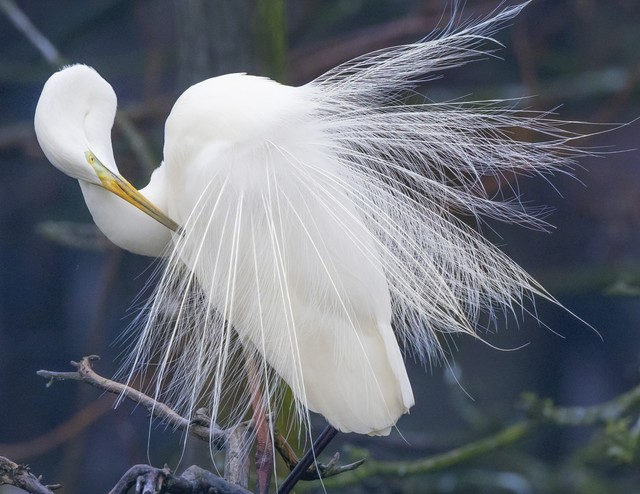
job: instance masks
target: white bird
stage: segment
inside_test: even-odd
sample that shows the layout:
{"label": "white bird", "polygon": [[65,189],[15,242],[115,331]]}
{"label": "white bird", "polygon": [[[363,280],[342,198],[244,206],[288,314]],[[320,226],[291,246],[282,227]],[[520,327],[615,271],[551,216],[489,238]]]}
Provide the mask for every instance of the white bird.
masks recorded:
{"label": "white bird", "polygon": [[[351,61],[298,88],[263,78],[237,73],[213,78],[189,87],[176,102],[166,122],[163,164],[154,172],[148,186],[138,192],[118,174],[110,139],[117,101],[112,87],[90,67],[79,65],[68,66],[47,80],[34,115],[37,138],[48,160],[79,183],[96,225],[116,244],[135,253],[166,259],[155,290],[142,317],[130,369],[155,372],[155,395],[187,415],[205,400],[217,422],[243,420],[258,389],[266,411],[277,412],[285,388],[292,390],[300,420],[308,419],[307,410],[319,413],[339,431],[385,436],[415,402],[400,350],[427,361],[442,354],[438,334],[466,333],[476,337],[479,314],[523,310],[524,299],[538,296],[553,300],[530,276],[459,217],[485,217],[543,227],[543,222],[523,209],[517,198],[485,191],[482,178],[516,174],[541,174],[566,166],[575,152],[561,123],[533,113],[518,113],[494,102],[404,104],[403,97],[440,72],[484,56],[480,45],[524,6],[517,6],[489,18],[417,43],[385,49]],[[528,129],[546,137],[543,142],[520,142],[511,135],[514,128]]]}

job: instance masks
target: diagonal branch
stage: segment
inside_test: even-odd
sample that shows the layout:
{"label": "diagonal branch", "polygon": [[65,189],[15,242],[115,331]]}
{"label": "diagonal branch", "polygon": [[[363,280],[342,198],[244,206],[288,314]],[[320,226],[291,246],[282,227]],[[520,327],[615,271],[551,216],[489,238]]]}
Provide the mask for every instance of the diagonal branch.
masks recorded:
{"label": "diagonal branch", "polygon": [[100,358],[94,355],[85,357],[78,362],[70,362],[78,370],[74,372],[58,372],[43,370],[36,372],[39,376],[49,379],[49,386],[56,380],[60,381],[71,380],[82,381],[104,391],[122,396],[146,408],[152,416],[177,429],[184,430],[205,441],[212,441],[221,446],[227,438],[227,431],[219,428],[204,416],[203,412],[199,410],[197,420],[190,420],[179,415],[168,406],[133,388],[98,375],[93,369],[93,363]]}
{"label": "diagonal branch", "polygon": [[34,438],[14,443],[0,443],[0,451],[5,455],[15,460],[30,459],[44,454],[71,440],[90,427],[99,419],[109,411],[112,407],[106,400],[97,400],[84,407],[66,420],[61,424],[50,430]]}
{"label": "diagonal branch", "polygon": [[[58,69],[69,62],[46,36],[36,27],[22,10],[11,0],[0,0],[0,8],[17,29],[22,32],[29,41],[40,53],[50,66]],[[134,125],[129,115],[121,111],[116,116],[115,125],[128,142],[131,150],[138,159],[146,171],[150,173],[157,165],[157,161],[146,140]]]}
{"label": "diagonal branch", "polygon": [[609,401],[586,407],[557,407],[549,400],[540,398],[530,393],[524,394],[522,405],[528,417],[489,436],[443,453],[433,455],[413,461],[379,461],[368,458],[365,467],[325,482],[326,487],[346,486],[359,484],[365,479],[376,476],[387,477],[398,477],[435,472],[485,455],[491,452],[514,444],[543,426],[572,427],[585,427],[603,425],[637,412],[640,408],[640,386],[637,386]]}
{"label": "diagonal branch", "polygon": [[[190,420],[181,416],[168,406],[133,388],[101,376],[94,371],[93,364],[99,357],[94,355],[84,357],[78,362],[70,362],[77,370],[73,372],[64,372],[41,370],[36,374],[49,380],[48,387],[55,381],[64,381],[71,380],[84,382],[104,391],[122,396],[146,408],[154,418],[158,419],[177,429],[186,430],[198,438],[205,441],[212,441],[219,447],[225,447],[235,431],[225,430],[211,424],[211,420],[203,409],[197,411],[194,419]],[[328,478],[358,468],[365,460],[361,460],[345,465],[336,465],[340,455],[336,453],[327,464],[314,464],[302,474],[301,480],[316,480],[320,478]],[[274,430],[274,441],[276,449],[282,457],[290,470],[294,469],[299,459],[280,431]]]}
{"label": "diagonal branch", "polygon": [[35,26],[19,7],[11,0],[0,0],[0,8],[10,20],[18,30],[20,30],[31,43],[41,54],[50,65],[59,67],[66,63],[66,62],[58,50]]}

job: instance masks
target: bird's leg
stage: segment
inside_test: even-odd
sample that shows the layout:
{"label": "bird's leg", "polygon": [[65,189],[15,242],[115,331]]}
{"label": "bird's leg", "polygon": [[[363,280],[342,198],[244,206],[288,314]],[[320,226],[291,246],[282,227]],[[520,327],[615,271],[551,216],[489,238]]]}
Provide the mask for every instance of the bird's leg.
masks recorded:
{"label": "bird's leg", "polygon": [[254,401],[257,402],[257,407],[254,406],[253,420],[256,428],[256,453],[255,458],[258,489],[258,494],[268,494],[271,479],[273,472],[273,451],[269,427],[269,418],[264,411],[264,404],[260,396]]}
{"label": "bird's leg", "polygon": [[270,418],[266,412],[264,398],[261,388],[258,370],[255,364],[255,360],[246,355],[245,362],[249,384],[251,388],[251,403],[253,411],[253,421],[256,433],[256,453],[255,457],[258,494],[268,494],[271,479],[273,472],[273,451],[269,423]]}
{"label": "bird's leg", "polygon": [[337,434],[339,431],[330,425],[327,425],[320,434],[313,444],[310,450],[308,450],[288,476],[278,490],[278,494],[289,494],[295,485],[302,477],[306,471]]}

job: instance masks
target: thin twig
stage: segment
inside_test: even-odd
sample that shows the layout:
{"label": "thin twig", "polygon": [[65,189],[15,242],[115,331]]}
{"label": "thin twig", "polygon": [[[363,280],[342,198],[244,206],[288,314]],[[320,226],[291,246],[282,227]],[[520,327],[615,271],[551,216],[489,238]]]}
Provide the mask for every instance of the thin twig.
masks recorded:
{"label": "thin twig", "polygon": [[99,375],[93,370],[92,365],[99,357],[94,355],[82,358],[80,362],[70,362],[73,366],[77,368],[77,372],[57,372],[45,370],[37,371],[38,375],[50,380],[49,385],[56,380],[73,380],[82,381],[104,391],[122,396],[146,408],[152,416],[164,422],[177,429],[186,430],[204,441],[213,441],[217,443],[223,443],[226,437],[227,432],[214,425],[208,425],[205,420],[192,421],[179,415],[168,406],[129,386],[110,380]]}
{"label": "thin twig", "polygon": [[[226,447],[228,454],[233,452],[227,443],[233,431],[224,430],[211,425],[211,420],[202,409],[198,410],[195,417],[191,420],[183,417],[166,405],[131,387],[103,377],[96,373],[93,369],[93,362],[100,359],[97,355],[84,357],[78,362],[70,362],[77,370],[73,372],[65,372],[41,370],[36,373],[40,376],[49,380],[48,387],[55,381],[64,381],[71,380],[84,382],[104,391],[122,396],[146,408],[154,418],[159,419],[177,429],[186,430],[198,438],[205,441],[214,441],[218,447]],[[302,474],[300,480],[315,480],[321,478],[328,478],[358,468],[365,460],[361,460],[345,465],[336,465],[340,455],[336,453],[327,464],[314,464]],[[275,430],[274,435],[274,442],[278,451],[291,471],[300,462],[295,453],[282,434]],[[245,428],[250,424],[244,424]]]}
{"label": "thin twig", "polygon": [[490,436],[441,454],[434,455],[414,461],[386,462],[368,458],[364,467],[325,482],[326,487],[346,486],[359,484],[364,479],[376,476],[389,477],[398,477],[435,472],[485,455],[493,451],[512,445],[544,425],[579,427],[601,425],[620,418],[640,408],[640,385],[609,401],[588,407],[557,407],[549,400],[541,399],[532,394],[523,394],[523,406],[529,417]]}
{"label": "thin twig", "polygon": [[65,60],[57,49],[33,24],[20,8],[11,0],[0,0],[0,7],[17,29],[21,31],[34,47],[38,50],[48,63],[57,67],[64,65]]}
{"label": "thin twig", "polygon": [[343,486],[359,484],[364,479],[376,476],[389,477],[401,477],[438,471],[482,456],[488,453],[510,445],[518,441],[535,429],[536,422],[532,420],[526,420],[509,427],[493,435],[441,454],[434,455],[414,461],[380,461],[369,458],[363,468],[345,474],[324,484],[328,487]]}

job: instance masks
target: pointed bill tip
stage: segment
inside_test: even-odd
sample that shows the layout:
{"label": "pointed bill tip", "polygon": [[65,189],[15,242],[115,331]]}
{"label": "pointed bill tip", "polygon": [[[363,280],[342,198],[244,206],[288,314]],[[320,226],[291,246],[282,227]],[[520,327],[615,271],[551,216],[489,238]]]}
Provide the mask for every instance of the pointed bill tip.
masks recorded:
{"label": "pointed bill tip", "polygon": [[125,179],[121,176],[113,172],[103,165],[100,161],[90,150],[85,153],[87,161],[95,171],[101,183],[101,186],[128,202],[175,233],[182,235],[183,231],[182,227],[175,222],[150,201]]}

